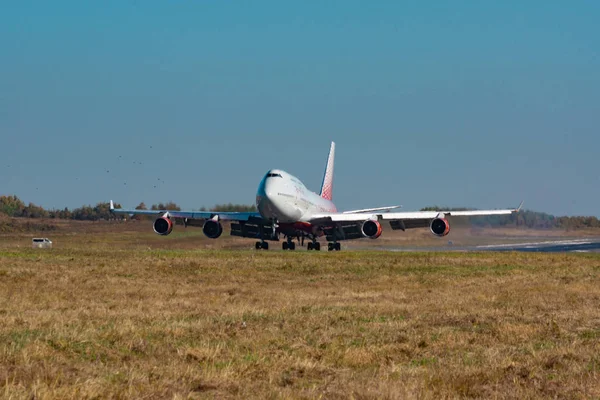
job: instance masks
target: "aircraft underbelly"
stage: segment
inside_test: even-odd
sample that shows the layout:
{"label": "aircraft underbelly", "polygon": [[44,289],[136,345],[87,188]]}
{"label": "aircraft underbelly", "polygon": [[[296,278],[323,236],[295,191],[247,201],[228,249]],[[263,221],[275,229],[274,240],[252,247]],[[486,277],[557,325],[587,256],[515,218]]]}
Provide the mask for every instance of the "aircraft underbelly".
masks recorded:
{"label": "aircraft underbelly", "polygon": [[258,208],[262,217],[266,219],[273,219],[281,223],[292,223],[298,221],[301,217],[303,213],[293,202],[281,201],[274,202],[267,199],[262,199]]}

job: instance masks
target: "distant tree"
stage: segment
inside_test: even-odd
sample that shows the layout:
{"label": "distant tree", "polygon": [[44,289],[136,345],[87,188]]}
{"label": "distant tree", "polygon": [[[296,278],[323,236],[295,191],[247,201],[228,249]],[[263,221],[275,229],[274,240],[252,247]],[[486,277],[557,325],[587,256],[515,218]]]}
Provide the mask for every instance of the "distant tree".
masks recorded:
{"label": "distant tree", "polygon": [[[142,220],[151,218],[149,216],[139,215],[134,215],[130,218],[136,220]],[[142,202],[137,206],[134,208],[137,210],[147,210],[147,207],[145,203],[143,202]]]}
{"label": "distant tree", "polygon": [[152,205],[151,210],[171,210],[180,211],[181,209],[177,204],[171,201],[170,202],[164,203],[160,203]]}
{"label": "distant tree", "polygon": [[66,219],[72,219],[72,212],[66,207],[62,210],[53,210],[49,211],[49,217],[51,218]]}
{"label": "distant tree", "polygon": [[12,217],[17,217],[22,216],[25,206],[24,202],[20,200],[17,196],[13,195],[14,196],[0,196],[0,213],[2,213]]}
{"label": "distant tree", "polygon": [[[114,217],[110,210],[110,204],[107,202],[100,202],[96,206],[92,207],[88,205],[77,208],[73,210],[71,218],[77,220],[89,220],[93,221],[102,220],[108,220]],[[116,204],[115,207],[120,208],[120,204]]]}
{"label": "distant tree", "polygon": [[93,211],[92,207],[88,205],[89,206],[83,206],[72,210],[72,219],[79,220],[94,220]]}
{"label": "distant tree", "polygon": [[[93,214],[95,219],[93,220],[109,220],[113,218],[113,214],[110,211],[110,203],[108,202],[99,202],[93,209]],[[116,208],[120,208],[119,204],[115,205]]]}
{"label": "distant tree", "polygon": [[421,208],[420,211],[463,211],[474,210],[473,208],[457,207],[450,207],[430,206],[426,206],[428,207]]}
{"label": "distant tree", "polygon": [[254,212],[257,210],[255,205],[250,205],[236,204],[229,203],[225,204],[218,204],[211,208],[210,211],[236,212]]}
{"label": "distant tree", "polygon": [[24,208],[22,212],[22,217],[33,218],[47,218],[49,215],[48,211],[47,211],[43,208],[32,203],[28,203],[30,204]]}

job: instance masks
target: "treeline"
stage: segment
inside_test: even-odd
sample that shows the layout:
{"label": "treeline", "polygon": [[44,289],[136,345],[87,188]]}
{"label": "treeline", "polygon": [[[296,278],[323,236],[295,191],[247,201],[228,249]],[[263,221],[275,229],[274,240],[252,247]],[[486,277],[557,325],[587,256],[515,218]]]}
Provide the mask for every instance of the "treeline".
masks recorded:
{"label": "treeline", "polygon": [[[116,216],[110,212],[110,205],[107,201],[98,203],[94,206],[88,205],[73,209],[68,208],[47,210],[32,203],[26,204],[16,196],[3,196],[0,196],[0,214],[4,214],[10,217],[37,218],[50,218],[93,221],[115,219],[121,219],[123,216]],[[257,211],[254,205],[242,205],[227,203],[229,204],[219,204],[209,209],[209,211],[222,211],[245,212]],[[134,209],[143,210],[182,210],[176,203],[171,202],[152,204],[149,209],[143,201]],[[200,211],[207,211],[206,207],[201,207]],[[120,208],[121,204],[115,204],[115,208]]]}
{"label": "treeline", "polygon": [[[528,210],[522,210],[518,213],[514,213],[509,215],[498,215],[471,217],[456,220],[457,224],[465,223],[481,227],[501,227],[505,226],[522,227],[541,229],[559,228],[566,229],[600,228],[600,220],[596,217],[577,216],[569,217],[565,216],[559,217],[550,214]],[[467,211],[475,209],[463,208],[449,208],[434,206],[421,208],[421,211],[438,211],[442,210],[451,211]]]}
{"label": "treeline", "polygon": [[[453,223],[459,225],[468,224],[481,227],[500,227],[504,226],[523,227],[541,229],[559,228],[566,229],[600,228],[600,220],[596,217],[577,216],[569,217],[558,217],[545,213],[526,210],[522,210],[518,213],[507,215],[497,215],[456,219]],[[117,216],[109,212],[109,202],[100,202],[94,206],[88,205],[73,209],[59,209],[47,210],[32,203],[26,204],[16,196],[0,196],[0,214],[4,214],[10,217],[37,218],[50,218],[94,221],[116,219],[122,219],[122,215]],[[210,208],[200,207],[199,211],[252,212],[256,211],[256,206],[228,203],[223,203]],[[135,209],[142,210],[182,210],[176,203],[171,202],[152,204],[149,209],[145,203],[141,202]],[[433,211],[446,210],[455,211],[474,210],[466,208],[449,208],[434,206],[421,208],[421,211]],[[115,204],[115,208],[121,208],[120,204]]]}
{"label": "treeline", "polygon": [[[255,205],[247,205],[227,203],[228,204],[218,204],[208,210],[211,211],[216,211],[237,212],[256,212],[257,210]],[[205,208],[200,210],[205,211]]]}
{"label": "treeline", "polygon": [[[95,206],[84,206],[73,209],[68,208],[47,210],[32,203],[26,204],[16,196],[0,196],[0,213],[4,214],[11,217],[36,218],[53,218],[79,220],[93,220],[91,221],[114,219],[114,215],[110,213],[109,207],[109,203],[99,203]],[[115,207],[121,207],[117,203]]]}

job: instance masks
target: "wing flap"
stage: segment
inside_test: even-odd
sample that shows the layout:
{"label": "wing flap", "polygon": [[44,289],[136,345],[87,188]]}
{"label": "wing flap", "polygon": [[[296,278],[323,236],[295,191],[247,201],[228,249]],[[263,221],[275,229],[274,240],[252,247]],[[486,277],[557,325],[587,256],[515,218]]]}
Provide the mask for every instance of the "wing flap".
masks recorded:
{"label": "wing flap", "polygon": [[358,210],[344,211],[343,214],[363,213],[367,213],[380,211],[384,211],[386,212],[393,209],[401,208],[403,206],[399,205],[394,206],[380,207],[374,208],[362,209]]}
{"label": "wing flap", "polygon": [[274,225],[248,221],[250,222],[238,221],[240,222],[232,222],[230,235],[240,237],[260,239],[261,237],[265,240],[273,240],[277,241],[279,240],[278,236],[273,234],[273,226]]}
{"label": "wing flap", "polygon": [[406,229],[425,228],[429,227],[430,223],[431,223],[431,219],[407,219],[405,220],[399,219],[395,220],[390,220],[389,222],[392,230],[401,230],[405,231]]}
{"label": "wing flap", "polygon": [[345,240],[358,239],[364,237],[361,232],[359,224],[355,223],[337,223],[323,228],[323,231],[328,241],[340,241]]}

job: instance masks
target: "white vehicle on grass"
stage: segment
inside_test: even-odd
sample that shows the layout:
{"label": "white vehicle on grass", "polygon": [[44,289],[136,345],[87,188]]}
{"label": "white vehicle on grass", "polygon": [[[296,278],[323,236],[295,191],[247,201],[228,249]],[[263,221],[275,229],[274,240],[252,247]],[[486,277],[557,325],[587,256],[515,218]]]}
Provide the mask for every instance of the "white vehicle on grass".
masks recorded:
{"label": "white vehicle on grass", "polygon": [[52,248],[52,242],[50,239],[46,238],[33,238],[32,241],[32,248]]}

